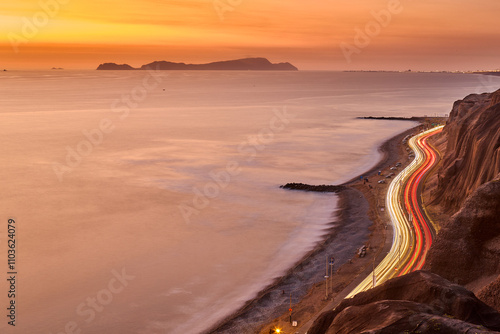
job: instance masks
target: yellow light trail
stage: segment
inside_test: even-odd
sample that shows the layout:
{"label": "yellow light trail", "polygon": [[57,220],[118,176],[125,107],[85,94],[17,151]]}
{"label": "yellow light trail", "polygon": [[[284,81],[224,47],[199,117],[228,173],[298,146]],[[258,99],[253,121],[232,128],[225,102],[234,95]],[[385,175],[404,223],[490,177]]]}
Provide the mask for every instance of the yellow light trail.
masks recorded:
{"label": "yellow light trail", "polygon": [[[417,244],[417,237],[422,238],[415,233],[412,227],[413,226],[402,202],[405,186],[409,179],[417,173],[429,158],[430,151],[425,150],[420,139],[434,134],[442,130],[443,126],[439,126],[421,133],[413,137],[409,141],[409,145],[415,154],[414,160],[400,173],[393,180],[389,186],[386,199],[386,206],[390,219],[390,223],[393,229],[393,239],[392,246],[386,257],[381,261],[374,271],[376,279],[376,284],[382,283],[394,277],[399,275],[402,269],[409,262],[418,246],[419,252],[422,248],[421,241]],[[358,293],[373,288],[373,272],[354,289],[349,294],[346,298],[351,298]]]}

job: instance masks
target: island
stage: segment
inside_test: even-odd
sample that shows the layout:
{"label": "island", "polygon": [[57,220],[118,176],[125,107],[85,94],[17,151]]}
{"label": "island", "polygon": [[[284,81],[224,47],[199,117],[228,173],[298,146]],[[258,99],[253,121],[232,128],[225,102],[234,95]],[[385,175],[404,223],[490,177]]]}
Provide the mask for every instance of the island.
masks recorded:
{"label": "island", "polygon": [[246,58],[234,60],[221,61],[204,64],[190,64],[165,61],[156,61],[144,65],[139,68],[135,68],[127,64],[105,63],[99,65],[97,70],[146,70],[150,69],[163,70],[216,70],[251,71],[298,71],[298,68],[288,62],[280,63],[271,63],[267,58]]}

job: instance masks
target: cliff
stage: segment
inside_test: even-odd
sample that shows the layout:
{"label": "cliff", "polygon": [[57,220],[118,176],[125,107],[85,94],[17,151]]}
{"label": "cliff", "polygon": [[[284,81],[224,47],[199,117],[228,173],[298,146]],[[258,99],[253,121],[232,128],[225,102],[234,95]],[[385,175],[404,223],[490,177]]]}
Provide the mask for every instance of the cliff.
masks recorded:
{"label": "cliff", "polygon": [[440,222],[441,228],[427,256],[425,268],[448,279],[468,286],[485,302],[499,310],[500,264],[500,90],[490,94],[470,95],[454,104],[450,117],[443,131],[441,140],[447,142],[442,163],[439,169],[437,187],[432,193],[432,204],[441,207],[447,213],[452,215],[450,219]]}
{"label": "cliff", "polygon": [[[448,221],[444,223],[427,256],[426,268],[448,279],[453,280],[460,284],[467,284],[482,278],[500,274],[500,177],[479,187],[465,202],[462,208]],[[451,256],[454,254],[460,254],[460,256]]]}
{"label": "cliff", "polygon": [[479,300],[473,293],[434,274],[423,271],[417,271],[401,277],[394,278],[375,288],[359,294],[350,299],[346,299],[333,310],[323,313],[315,322],[307,334],[388,333],[465,333],[469,331],[473,333],[497,333],[500,329],[500,314],[490,307]]}
{"label": "cliff", "polygon": [[[296,67],[287,62],[274,64],[265,58],[246,58],[244,59],[214,62],[206,64],[190,64],[165,61],[157,61],[141,66],[140,70],[154,69],[161,70],[240,70],[245,71],[249,70],[260,71],[299,71]],[[119,65],[112,63],[106,63],[99,66],[96,70],[130,70],[135,69],[130,66],[125,64],[123,65]]]}
{"label": "cliff", "polygon": [[488,285],[482,288],[477,294],[478,298],[487,304],[493,307],[498,311],[500,312],[500,276],[498,276],[497,279]]}
{"label": "cliff", "polygon": [[477,94],[469,95],[465,99],[455,102],[448,121],[441,135],[447,139],[447,145],[442,164],[438,172],[439,177],[437,189],[434,193],[432,204],[440,205],[444,210],[450,213],[456,212],[471,193],[481,185],[495,178],[500,172],[500,90],[493,93]]}

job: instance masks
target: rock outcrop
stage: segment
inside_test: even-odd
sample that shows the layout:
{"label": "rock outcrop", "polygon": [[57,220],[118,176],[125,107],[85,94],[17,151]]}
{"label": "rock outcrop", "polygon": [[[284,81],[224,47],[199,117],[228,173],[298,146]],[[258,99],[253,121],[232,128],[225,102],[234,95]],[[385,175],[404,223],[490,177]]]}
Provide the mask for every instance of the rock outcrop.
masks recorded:
{"label": "rock outcrop", "polygon": [[500,274],[500,177],[479,187],[466,201],[461,209],[449,221],[444,223],[433,244],[427,256],[426,263],[426,268],[435,273],[461,284],[466,284],[483,277]]}
{"label": "rock outcrop", "polygon": [[[243,59],[214,62],[206,64],[190,64],[165,61],[157,61],[141,66],[140,70],[146,70],[150,69],[159,70],[239,70],[246,71],[250,70],[259,71],[299,71],[296,67],[289,63],[272,63],[265,58],[245,58]],[[120,65],[111,63],[100,64],[97,70],[134,70],[134,68],[126,64]]]}
{"label": "rock outcrop", "polygon": [[488,285],[482,288],[477,294],[478,298],[490,306],[494,307],[499,313],[500,311],[500,276],[498,276],[497,279]]}
{"label": "rock outcrop", "polygon": [[311,185],[300,183],[288,183],[279,187],[283,189],[298,190],[306,191],[321,192],[329,192],[338,193],[346,189],[346,187],[342,185]]}
{"label": "rock outcrop", "polygon": [[106,63],[105,63],[104,64],[100,64],[97,69],[98,70],[133,70],[135,69],[131,66],[127,64]]}
{"label": "rock outcrop", "polygon": [[447,147],[444,153],[443,162],[439,170],[439,178],[437,190],[433,193],[433,203],[441,206],[449,213],[455,213],[471,193],[481,185],[495,178],[500,172],[500,90],[493,93],[477,94],[469,95],[465,99],[455,102],[448,121],[441,135],[447,137]]}
{"label": "rock outcrop", "polygon": [[377,333],[465,333],[469,331],[473,333],[497,333],[500,329],[500,314],[474,296],[473,293],[434,274],[423,271],[417,271],[401,277],[394,278],[375,288],[359,294],[350,299],[345,300],[333,310],[324,313],[315,321],[308,334]]}
{"label": "rock outcrop", "polygon": [[500,217],[500,90],[490,94],[470,95],[454,104],[450,117],[442,133],[442,138],[447,144],[439,174],[437,188],[433,193],[432,203],[439,206],[453,216],[449,220],[440,222],[441,228],[427,256],[425,268],[455,282],[469,286],[486,303],[500,311]]}

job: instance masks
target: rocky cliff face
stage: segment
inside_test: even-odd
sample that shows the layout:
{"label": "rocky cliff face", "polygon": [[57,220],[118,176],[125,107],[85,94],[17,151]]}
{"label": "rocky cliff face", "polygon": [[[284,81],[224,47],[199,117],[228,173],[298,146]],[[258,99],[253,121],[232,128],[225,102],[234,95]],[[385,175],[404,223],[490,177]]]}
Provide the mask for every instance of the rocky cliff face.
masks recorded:
{"label": "rocky cliff face", "polygon": [[484,277],[500,274],[500,177],[479,187],[466,201],[463,206],[449,221],[444,223],[427,256],[426,268],[450,280],[455,281],[460,284],[466,284]]}
{"label": "rocky cliff face", "polygon": [[477,94],[469,95],[465,99],[455,102],[448,121],[441,135],[447,138],[447,146],[439,172],[439,180],[437,189],[433,195],[433,203],[441,205],[448,213],[455,213],[471,193],[481,185],[495,178],[500,172],[500,90],[493,93]]}
{"label": "rocky cliff face", "polygon": [[344,300],[335,310],[326,312],[317,319],[308,333],[312,334],[375,333],[458,333],[497,333],[500,329],[500,314],[476,298],[473,293],[436,275],[429,272],[417,271],[402,277],[395,278],[371,290],[358,294],[353,298]]}
{"label": "rocky cliff face", "polygon": [[447,212],[454,215],[447,221],[440,221],[441,228],[427,256],[425,268],[455,282],[469,286],[483,301],[500,310],[500,190],[500,90],[490,94],[471,95],[455,103],[441,138],[447,142],[443,160],[439,173],[437,189],[433,193],[433,204],[439,205]]}
{"label": "rocky cliff face", "polygon": [[497,279],[488,285],[482,288],[477,294],[478,298],[483,301],[487,304],[493,307],[498,311],[500,312],[500,276],[498,276]]}

